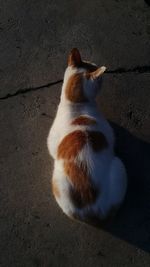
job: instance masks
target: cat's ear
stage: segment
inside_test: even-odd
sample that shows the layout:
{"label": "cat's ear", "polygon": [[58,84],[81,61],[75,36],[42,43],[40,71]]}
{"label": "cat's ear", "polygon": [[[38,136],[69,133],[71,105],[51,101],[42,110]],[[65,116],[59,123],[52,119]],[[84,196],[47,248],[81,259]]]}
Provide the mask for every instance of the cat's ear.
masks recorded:
{"label": "cat's ear", "polygon": [[82,62],[80,53],[78,49],[77,48],[73,48],[70,53],[68,57],[68,66],[72,66],[76,67],[80,66]]}
{"label": "cat's ear", "polygon": [[100,77],[102,74],[103,76],[104,71],[105,73],[106,68],[107,67],[103,66],[99,68],[95,71],[90,73],[90,75],[92,79],[96,79]]}

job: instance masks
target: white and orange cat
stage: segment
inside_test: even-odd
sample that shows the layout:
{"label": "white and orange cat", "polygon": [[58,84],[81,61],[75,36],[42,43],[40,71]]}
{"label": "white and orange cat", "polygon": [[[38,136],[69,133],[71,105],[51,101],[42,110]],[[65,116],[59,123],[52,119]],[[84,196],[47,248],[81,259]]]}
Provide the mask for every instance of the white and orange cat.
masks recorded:
{"label": "white and orange cat", "polygon": [[127,177],[125,168],[122,162],[114,153],[114,136],[113,131],[109,124],[100,112],[98,111],[95,99],[100,90],[103,72],[107,69],[103,66],[98,68],[95,64],[82,60],[78,49],[74,48],[69,55],[68,60],[68,66],[65,72],[60,101],[55,119],[51,128],[47,141],[49,151],[54,160],[54,169],[52,179],[52,190],[57,202],[65,214],[72,218],[76,218],[80,220],[85,221],[95,218],[101,221],[109,217],[112,210],[117,209],[121,204],[125,196],[127,184]]}

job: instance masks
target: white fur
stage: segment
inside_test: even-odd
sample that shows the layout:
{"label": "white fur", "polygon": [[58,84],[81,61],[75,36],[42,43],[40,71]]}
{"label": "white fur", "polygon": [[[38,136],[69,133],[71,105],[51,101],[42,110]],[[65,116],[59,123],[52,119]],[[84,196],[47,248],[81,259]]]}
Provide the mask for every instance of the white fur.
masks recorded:
{"label": "white fur", "polygon": [[[82,161],[86,161],[88,165],[91,178],[94,183],[100,190],[100,194],[96,201],[91,205],[87,207],[89,211],[95,213],[99,218],[106,218],[109,212],[112,207],[121,204],[125,195],[127,184],[126,170],[121,160],[114,155],[114,135],[112,129],[104,117],[98,110],[94,98],[95,98],[94,89],[96,92],[96,81],[90,80],[85,80],[84,85],[84,93],[90,100],[88,103],[76,104],[69,101],[65,98],[65,91],[68,79],[74,74],[79,72],[83,72],[86,70],[70,67],[67,68],[65,73],[60,102],[55,119],[49,133],[47,141],[48,148],[51,155],[54,158],[55,162],[53,177],[58,186],[61,193],[61,197],[56,199],[59,205],[66,214],[70,216],[75,212],[77,212],[82,220],[87,213],[87,208],[79,210],[75,207],[70,198],[69,193],[69,189],[70,185],[63,168],[63,160],[57,160],[57,150],[58,146],[64,137],[69,133],[79,129],[84,131],[87,129],[101,131],[106,138],[109,145],[106,149],[97,153],[94,152],[90,146],[86,144],[75,160],[79,165]],[[72,120],[81,115],[85,115],[93,118],[97,121],[97,125],[85,126],[70,125]]]}

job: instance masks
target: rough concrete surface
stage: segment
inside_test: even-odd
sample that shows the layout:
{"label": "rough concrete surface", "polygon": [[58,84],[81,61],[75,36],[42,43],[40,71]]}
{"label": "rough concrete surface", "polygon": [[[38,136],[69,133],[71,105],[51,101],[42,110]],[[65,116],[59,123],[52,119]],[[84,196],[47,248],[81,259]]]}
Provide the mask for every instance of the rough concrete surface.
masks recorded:
{"label": "rough concrete surface", "polygon": [[[0,133],[0,267],[42,267],[85,266],[90,267],[137,266],[141,267],[150,266],[150,124],[150,92],[149,88],[150,80],[150,8],[144,0],[75,1],[46,1],[23,0],[9,1],[1,0],[0,13]],[[46,143],[48,132],[54,118],[60,95],[67,54],[72,47],[78,47],[85,58],[108,67],[108,71],[104,76],[103,88],[98,98],[98,105],[110,122],[115,131],[116,137],[116,152],[122,159],[126,166],[128,174],[128,192],[123,206],[113,223],[108,227],[101,229],[69,220],[61,211],[55,202],[50,189],[50,181],[52,172],[53,162],[48,153]]]}
{"label": "rough concrete surface", "polygon": [[8,94],[12,94],[19,90],[27,88],[36,87],[62,79],[68,51],[73,47],[78,47],[87,59],[91,59],[96,63],[106,65],[109,69],[114,70],[120,68],[126,70],[150,65],[150,49],[149,45],[150,23],[149,6],[142,0],[127,1],[119,0],[96,0],[92,1],[60,0],[15,0],[15,2],[11,0],[1,0],[0,11],[0,77],[1,89],[0,96],[3,97]]}

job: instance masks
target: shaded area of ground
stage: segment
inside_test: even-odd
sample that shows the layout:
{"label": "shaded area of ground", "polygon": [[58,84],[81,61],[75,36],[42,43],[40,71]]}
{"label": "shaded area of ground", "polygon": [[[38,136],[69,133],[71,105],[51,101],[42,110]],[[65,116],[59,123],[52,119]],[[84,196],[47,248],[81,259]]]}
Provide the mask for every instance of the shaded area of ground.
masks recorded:
{"label": "shaded area of ground", "polygon": [[111,227],[107,228],[107,230],[124,240],[128,241],[136,246],[150,252],[150,204],[149,200],[150,192],[150,178],[149,180],[150,170],[149,158],[150,152],[150,144],[139,139],[132,135],[126,130],[120,127],[115,124],[112,124],[116,134],[117,139],[117,143],[116,152],[122,159],[126,166],[128,175],[128,189],[126,199],[124,205],[120,211],[116,219]]}

